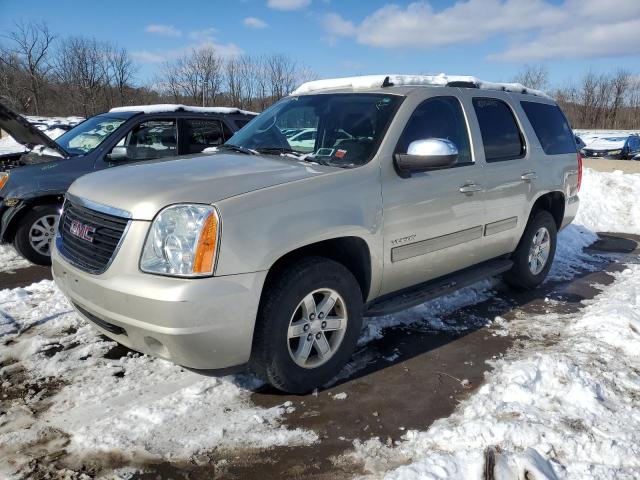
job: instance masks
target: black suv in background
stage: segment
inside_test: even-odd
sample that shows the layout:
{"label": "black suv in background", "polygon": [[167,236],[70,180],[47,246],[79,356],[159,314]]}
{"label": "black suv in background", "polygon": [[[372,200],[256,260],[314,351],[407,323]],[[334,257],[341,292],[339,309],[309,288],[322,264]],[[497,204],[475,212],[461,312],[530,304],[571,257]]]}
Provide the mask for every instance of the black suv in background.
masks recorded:
{"label": "black suv in background", "polygon": [[123,107],[89,118],[53,141],[20,115],[0,103],[0,127],[27,148],[26,152],[0,155],[0,243],[13,243],[20,254],[31,262],[42,265],[50,265],[50,244],[54,236],[64,195],[69,186],[82,175],[102,169],[144,161],[171,159],[179,155],[201,153],[205,148],[220,146],[257,114],[233,108],[219,107],[205,108],[180,105],[152,105],[136,107]]}
{"label": "black suv in background", "polygon": [[594,140],[582,148],[583,155],[588,158],[600,158],[626,160],[633,159],[640,154],[640,138],[637,134],[625,135],[627,136],[613,135],[604,136]]}

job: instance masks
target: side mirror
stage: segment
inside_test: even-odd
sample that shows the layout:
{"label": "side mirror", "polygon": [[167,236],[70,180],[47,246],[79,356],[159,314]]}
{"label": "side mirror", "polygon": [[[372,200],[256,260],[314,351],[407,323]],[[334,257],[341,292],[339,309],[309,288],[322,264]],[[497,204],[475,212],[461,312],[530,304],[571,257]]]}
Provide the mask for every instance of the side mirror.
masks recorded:
{"label": "side mirror", "polygon": [[410,177],[412,173],[434,170],[450,167],[456,164],[458,157],[458,150],[455,144],[447,139],[435,138],[423,139],[414,141],[410,143],[406,154],[398,153],[394,155],[394,161],[396,169],[401,177],[406,178]]}
{"label": "side mirror", "polygon": [[128,151],[126,146],[115,146],[112,150],[107,156],[108,160],[114,162],[124,161],[129,159],[128,155]]}

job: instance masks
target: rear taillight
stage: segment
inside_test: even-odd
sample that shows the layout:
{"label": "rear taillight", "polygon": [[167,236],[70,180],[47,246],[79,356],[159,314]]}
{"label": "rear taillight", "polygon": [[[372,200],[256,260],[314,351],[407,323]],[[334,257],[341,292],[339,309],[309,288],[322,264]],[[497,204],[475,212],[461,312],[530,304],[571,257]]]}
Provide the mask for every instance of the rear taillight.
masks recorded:
{"label": "rear taillight", "polygon": [[577,154],[578,168],[577,188],[577,192],[579,192],[581,187],[583,171],[583,159],[582,155],[579,151]]}

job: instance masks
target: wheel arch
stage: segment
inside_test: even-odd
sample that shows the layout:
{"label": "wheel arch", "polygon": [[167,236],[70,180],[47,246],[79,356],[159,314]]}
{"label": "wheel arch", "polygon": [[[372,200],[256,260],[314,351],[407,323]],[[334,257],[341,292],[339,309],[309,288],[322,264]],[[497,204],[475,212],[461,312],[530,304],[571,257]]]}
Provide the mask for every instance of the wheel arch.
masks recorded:
{"label": "wheel arch", "polygon": [[300,247],[288,252],[276,260],[269,269],[265,282],[265,287],[281,272],[290,265],[303,258],[311,256],[324,257],[335,261],[345,266],[354,276],[358,282],[363,296],[363,303],[368,298],[371,287],[372,266],[370,248],[366,241],[360,237],[354,236],[347,236],[323,240]]}
{"label": "wheel arch", "polygon": [[13,241],[20,222],[34,207],[44,205],[62,205],[64,198],[64,193],[60,193],[56,194],[52,194],[21,200],[18,204],[13,207],[13,213],[9,214],[1,235],[1,240],[4,242],[9,243]]}
{"label": "wheel arch", "polygon": [[535,201],[530,212],[529,219],[533,217],[537,211],[544,210],[548,211],[553,217],[559,231],[562,226],[565,210],[565,196],[563,192],[559,191],[552,191],[540,195]]}

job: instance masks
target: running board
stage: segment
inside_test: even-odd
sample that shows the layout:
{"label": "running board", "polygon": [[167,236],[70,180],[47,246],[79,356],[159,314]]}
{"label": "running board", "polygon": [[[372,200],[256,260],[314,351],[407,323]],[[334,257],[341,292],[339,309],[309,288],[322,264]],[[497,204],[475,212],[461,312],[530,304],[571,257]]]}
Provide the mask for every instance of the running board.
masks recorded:
{"label": "running board", "polygon": [[378,316],[390,314],[410,308],[460,289],[492,276],[498,275],[512,268],[513,262],[508,259],[501,258],[488,261],[430,281],[392,293],[383,296],[369,303],[365,308],[364,316]]}

